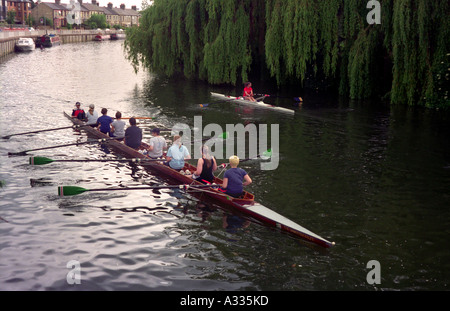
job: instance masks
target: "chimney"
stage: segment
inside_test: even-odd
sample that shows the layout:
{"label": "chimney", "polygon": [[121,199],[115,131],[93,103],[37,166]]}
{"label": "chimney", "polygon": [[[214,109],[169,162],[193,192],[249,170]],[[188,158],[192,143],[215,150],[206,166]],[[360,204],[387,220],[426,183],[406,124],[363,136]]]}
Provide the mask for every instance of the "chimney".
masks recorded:
{"label": "chimney", "polygon": [[134,5],[132,6],[132,10],[133,10],[137,11],[137,7],[138,6]]}
{"label": "chimney", "polygon": [[126,7],[125,4],[121,4],[120,7],[122,10],[125,10]]}
{"label": "chimney", "polygon": [[61,0],[55,0],[55,4],[60,5]]}
{"label": "chimney", "polygon": [[82,5],[83,4],[83,0],[78,0],[78,2]]}
{"label": "chimney", "polygon": [[109,2],[111,3],[107,3],[109,4],[107,5],[109,9],[112,9],[113,7],[113,3]]}
{"label": "chimney", "polygon": [[96,0],[92,0],[92,2],[90,2],[94,5],[97,5],[97,1]]}

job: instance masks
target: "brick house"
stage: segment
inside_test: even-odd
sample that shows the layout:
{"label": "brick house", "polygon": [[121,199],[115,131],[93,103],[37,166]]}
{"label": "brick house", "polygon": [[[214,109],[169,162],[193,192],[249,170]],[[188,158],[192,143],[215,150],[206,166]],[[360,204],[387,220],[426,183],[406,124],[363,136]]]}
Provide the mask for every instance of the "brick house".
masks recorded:
{"label": "brick house", "polygon": [[[6,7],[2,9],[7,12],[12,11],[16,12],[15,13],[15,23],[18,24],[27,24],[27,20],[31,15],[32,10],[31,9],[31,1],[29,0],[6,0],[5,6]],[[3,16],[6,20],[7,15]]]}

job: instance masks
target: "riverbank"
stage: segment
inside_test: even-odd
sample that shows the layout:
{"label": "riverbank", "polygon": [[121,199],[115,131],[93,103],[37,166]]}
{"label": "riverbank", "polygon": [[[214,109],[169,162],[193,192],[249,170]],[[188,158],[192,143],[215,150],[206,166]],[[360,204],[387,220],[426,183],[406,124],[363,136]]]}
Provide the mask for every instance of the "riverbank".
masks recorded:
{"label": "riverbank", "polygon": [[18,31],[4,31],[0,32],[0,58],[14,52],[14,48],[16,43],[19,39],[24,37],[28,38],[32,38],[34,40],[39,37],[46,34],[57,34],[61,39],[61,43],[75,43],[82,42],[93,41],[96,35],[100,33],[103,34],[113,34],[117,32],[115,31],[84,30],[20,30]]}

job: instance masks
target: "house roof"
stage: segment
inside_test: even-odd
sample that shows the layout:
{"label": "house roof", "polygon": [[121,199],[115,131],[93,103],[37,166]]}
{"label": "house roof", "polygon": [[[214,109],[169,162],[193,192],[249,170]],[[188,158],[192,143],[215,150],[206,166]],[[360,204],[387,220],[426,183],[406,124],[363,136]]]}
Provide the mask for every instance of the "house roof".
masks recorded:
{"label": "house roof", "polygon": [[88,3],[82,3],[81,6],[90,11],[93,11],[104,12],[103,8],[97,5]]}
{"label": "house roof", "polygon": [[101,7],[101,8],[103,11],[105,15],[119,15],[113,10],[115,9],[111,9],[107,7]]}
{"label": "house roof", "polygon": [[42,2],[40,3],[49,7],[54,10],[67,10],[67,6],[66,8],[65,6],[54,3],[46,2]]}
{"label": "house roof", "polygon": [[126,13],[126,15],[136,16],[140,16],[141,14],[137,11],[133,9],[124,9],[126,10],[122,10]]}
{"label": "house roof", "polygon": [[[93,11],[102,12],[106,15],[132,16],[140,16],[139,12],[133,9],[110,8],[108,7],[101,7],[97,5],[88,3],[82,3],[80,7],[81,11]],[[57,4],[53,2],[42,2],[40,3],[49,7],[53,10],[63,10],[70,11],[70,4]],[[30,1],[28,0],[22,0],[25,1]],[[19,1],[21,0],[14,0]]]}

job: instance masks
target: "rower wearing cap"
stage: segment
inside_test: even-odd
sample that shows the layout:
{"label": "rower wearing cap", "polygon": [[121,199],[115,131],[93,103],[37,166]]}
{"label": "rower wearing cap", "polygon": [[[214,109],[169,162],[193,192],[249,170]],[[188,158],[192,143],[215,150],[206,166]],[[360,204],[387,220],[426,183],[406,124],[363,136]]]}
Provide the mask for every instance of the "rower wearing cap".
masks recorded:
{"label": "rower wearing cap", "polygon": [[91,104],[90,103],[88,112],[86,113],[87,121],[86,125],[88,125],[92,127],[97,127],[98,112],[93,109],[95,108],[94,104]]}
{"label": "rower wearing cap", "polygon": [[226,194],[236,198],[240,197],[243,193],[243,187],[248,185],[252,183],[252,180],[246,171],[242,169],[237,167],[239,163],[239,158],[234,155],[229,158],[229,161],[231,168],[226,171],[224,175],[222,187]]}
{"label": "rower wearing cap", "polygon": [[167,149],[167,145],[166,140],[162,137],[160,135],[160,129],[158,128],[153,128],[151,132],[152,137],[149,142],[149,147],[147,148],[148,152],[148,156],[154,159],[156,159],[162,157],[164,148],[165,149]]}
{"label": "rower wearing cap", "polygon": [[86,120],[86,115],[83,109],[81,109],[81,104],[80,102],[76,102],[75,107],[72,112],[72,118],[76,118],[80,120]]}

